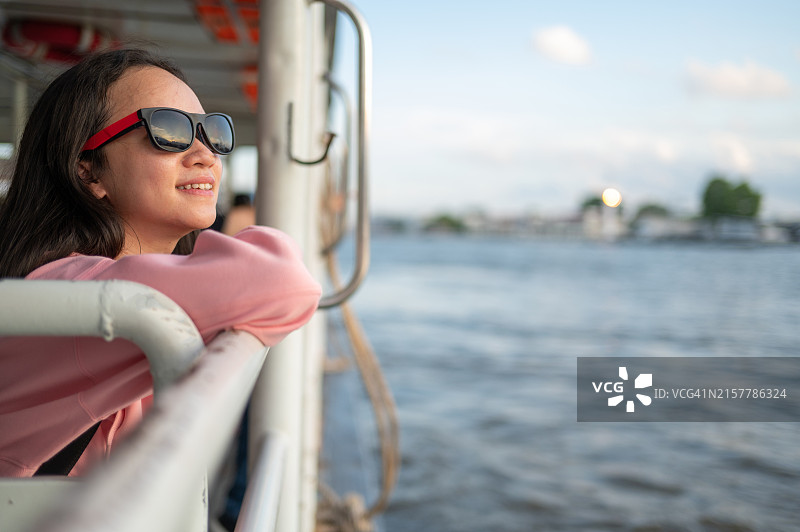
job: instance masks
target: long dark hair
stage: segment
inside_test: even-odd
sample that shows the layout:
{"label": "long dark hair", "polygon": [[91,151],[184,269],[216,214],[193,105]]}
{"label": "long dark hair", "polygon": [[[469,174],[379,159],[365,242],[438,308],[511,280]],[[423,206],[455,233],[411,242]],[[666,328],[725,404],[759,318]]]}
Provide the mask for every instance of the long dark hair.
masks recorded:
{"label": "long dark hair", "polygon": [[[81,148],[87,139],[102,128],[109,118],[108,90],[128,69],[136,67],[158,67],[185,81],[185,77],[177,67],[167,60],[140,49],[120,49],[92,55],[60,75],[48,86],[31,111],[18,148],[15,167],[6,199],[0,206],[0,277],[24,277],[39,266],[75,253],[115,258],[122,251],[125,238],[124,221],[107,200],[96,198],[88,186],[78,175],[78,160],[84,160],[100,171],[107,164],[103,148],[81,153]],[[179,242],[175,252],[190,253],[197,233],[190,233]]]}

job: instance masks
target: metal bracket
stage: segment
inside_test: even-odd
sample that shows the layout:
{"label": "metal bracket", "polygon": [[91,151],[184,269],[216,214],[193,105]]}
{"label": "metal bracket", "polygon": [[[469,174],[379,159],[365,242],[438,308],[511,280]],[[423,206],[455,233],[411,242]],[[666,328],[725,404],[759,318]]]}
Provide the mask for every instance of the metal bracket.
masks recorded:
{"label": "metal bracket", "polygon": [[293,104],[291,101],[288,105],[287,132],[288,137],[287,144],[287,150],[290,160],[303,165],[315,165],[320,163],[326,159],[335,134],[331,132],[326,132],[324,141],[325,145],[324,153],[317,160],[307,161],[301,160],[294,156],[292,150],[293,128]]}

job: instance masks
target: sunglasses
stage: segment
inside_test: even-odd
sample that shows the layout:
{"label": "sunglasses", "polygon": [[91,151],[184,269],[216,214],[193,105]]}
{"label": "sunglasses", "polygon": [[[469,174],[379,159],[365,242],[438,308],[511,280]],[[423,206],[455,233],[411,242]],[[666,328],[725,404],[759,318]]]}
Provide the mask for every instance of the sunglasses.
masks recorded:
{"label": "sunglasses", "polygon": [[113,123],[92,136],[82,147],[82,151],[94,150],[126,134],[141,125],[145,126],[152,144],[158,149],[170,152],[184,152],[190,148],[196,136],[215,153],[225,155],[232,152],[234,145],[234,131],[231,117],[221,113],[198,114],[167,107],[142,108],[141,109]]}

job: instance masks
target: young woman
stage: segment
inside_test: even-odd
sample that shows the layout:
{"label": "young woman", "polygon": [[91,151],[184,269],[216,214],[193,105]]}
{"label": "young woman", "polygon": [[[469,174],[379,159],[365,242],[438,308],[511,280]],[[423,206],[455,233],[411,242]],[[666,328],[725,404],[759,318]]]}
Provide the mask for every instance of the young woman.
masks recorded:
{"label": "young woman", "polygon": [[[270,346],[309,320],[316,308],[321,288],[304,267],[298,250],[286,235],[272,229],[251,226],[231,238],[209,230],[194,236],[214,222],[216,201],[222,175],[221,156],[232,152],[234,140],[233,123],[227,115],[206,112],[175,66],[142,50],[117,50],[90,57],[53,80],[34,107],[21,140],[15,170],[6,199],[0,206],[0,278],[92,280],[123,279],[147,284],[169,296],[189,314],[207,342],[224,329],[247,330]],[[152,384],[146,359],[136,346],[122,339],[108,343],[98,338],[14,338],[0,339],[0,476],[32,476],[46,462],[93,426],[100,424],[70,475],[81,474],[88,465],[108,455],[114,444],[138,423],[151,400]]]}

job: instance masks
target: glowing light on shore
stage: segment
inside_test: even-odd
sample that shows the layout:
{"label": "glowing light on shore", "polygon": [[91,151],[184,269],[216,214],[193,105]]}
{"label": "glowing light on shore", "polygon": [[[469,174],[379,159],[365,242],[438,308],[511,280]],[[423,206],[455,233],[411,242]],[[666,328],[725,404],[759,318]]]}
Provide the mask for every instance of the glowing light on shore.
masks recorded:
{"label": "glowing light on shore", "polygon": [[619,191],[613,188],[608,188],[603,191],[602,196],[602,200],[605,205],[614,208],[620,205],[622,199],[621,194]]}

